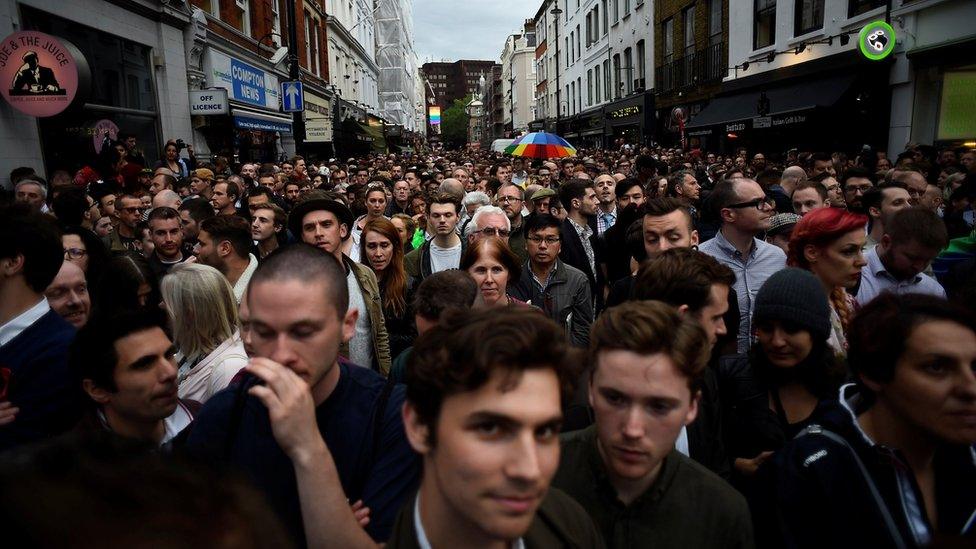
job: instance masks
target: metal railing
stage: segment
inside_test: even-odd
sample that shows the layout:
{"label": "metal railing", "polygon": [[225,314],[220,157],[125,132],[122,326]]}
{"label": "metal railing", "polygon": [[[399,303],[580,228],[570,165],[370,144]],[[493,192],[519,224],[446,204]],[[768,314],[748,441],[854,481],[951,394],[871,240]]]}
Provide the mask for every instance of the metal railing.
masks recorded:
{"label": "metal railing", "polygon": [[709,83],[720,81],[725,76],[726,56],[725,44],[717,43],[664,64],[656,72],[656,94],[669,93]]}

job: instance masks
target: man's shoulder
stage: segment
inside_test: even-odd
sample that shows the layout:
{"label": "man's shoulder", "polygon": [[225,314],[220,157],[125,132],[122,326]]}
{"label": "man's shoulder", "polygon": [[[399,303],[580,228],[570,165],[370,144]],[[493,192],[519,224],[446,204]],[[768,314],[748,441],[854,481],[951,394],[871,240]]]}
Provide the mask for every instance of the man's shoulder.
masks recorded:
{"label": "man's shoulder", "polygon": [[757,251],[762,253],[767,256],[767,257],[785,261],[787,256],[785,252],[780,247],[766,242],[756,237],[754,240]]}
{"label": "man's shoulder", "polygon": [[565,278],[570,282],[579,282],[588,283],[587,275],[579,269],[563,261],[559,261],[557,268],[563,271]]}
{"label": "man's shoulder", "polygon": [[748,508],[746,501],[742,494],[734,488],[726,481],[704,466],[679,452],[674,451],[666,458],[676,460],[676,474],[672,490],[676,490],[684,497],[690,497],[697,501],[696,505],[707,506],[747,514]]}
{"label": "man's shoulder", "polygon": [[0,348],[6,353],[27,354],[31,355],[26,357],[29,362],[38,360],[42,357],[48,357],[66,354],[76,332],[75,328],[51,308],[47,312],[26,328],[16,337]]}
{"label": "man's shoulder", "polygon": [[605,547],[603,540],[585,509],[571,497],[557,488],[550,487],[536,512],[536,516],[524,538],[527,548],[558,547],[601,548]]}

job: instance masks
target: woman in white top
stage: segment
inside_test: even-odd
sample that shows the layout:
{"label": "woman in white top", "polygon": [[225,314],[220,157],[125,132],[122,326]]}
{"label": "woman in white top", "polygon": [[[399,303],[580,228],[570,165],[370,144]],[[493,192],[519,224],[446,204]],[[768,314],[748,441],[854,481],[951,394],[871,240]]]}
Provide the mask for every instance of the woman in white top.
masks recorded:
{"label": "woman in white top", "polygon": [[233,377],[249,362],[240,336],[238,311],[232,288],[226,278],[217,269],[205,265],[184,263],[174,266],[162,280],[161,289],[163,302],[171,321],[174,343],[178,350],[177,359],[179,367],[179,397],[203,403],[215,393],[228,386]]}

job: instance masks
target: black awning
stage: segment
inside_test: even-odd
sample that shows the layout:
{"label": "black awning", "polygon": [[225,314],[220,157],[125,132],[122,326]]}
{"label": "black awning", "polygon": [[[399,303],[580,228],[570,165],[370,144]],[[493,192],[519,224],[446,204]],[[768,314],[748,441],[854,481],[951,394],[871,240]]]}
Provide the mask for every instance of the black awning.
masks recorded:
{"label": "black awning", "polygon": [[852,74],[818,80],[810,80],[779,86],[766,87],[715,98],[689,122],[687,129],[700,128],[744,120],[758,117],[758,100],[764,91],[769,102],[769,116],[807,110],[819,107],[833,106],[852,85],[856,77]]}

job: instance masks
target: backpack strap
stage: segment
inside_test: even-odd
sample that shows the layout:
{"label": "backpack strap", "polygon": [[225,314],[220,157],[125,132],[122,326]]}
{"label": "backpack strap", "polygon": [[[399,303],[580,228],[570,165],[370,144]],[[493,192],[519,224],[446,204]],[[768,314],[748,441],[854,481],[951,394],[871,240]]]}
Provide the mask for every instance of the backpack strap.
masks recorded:
{"label": "backpack strap", "polygon": [[822,436],[847,449],[855,462],[875,502],[877,508],[881,514],[892,541],[894,547],[898,549],[906,549],[907,546],[891,515],[890,511],[884,501],[872,477],[858,454],[844,438],[837,434],[816,424],[812,424],[801,431],[795,436],[794,441],[808,435],[817,435]]}

